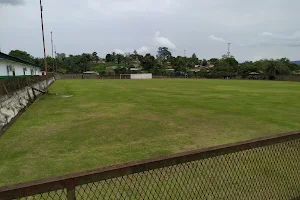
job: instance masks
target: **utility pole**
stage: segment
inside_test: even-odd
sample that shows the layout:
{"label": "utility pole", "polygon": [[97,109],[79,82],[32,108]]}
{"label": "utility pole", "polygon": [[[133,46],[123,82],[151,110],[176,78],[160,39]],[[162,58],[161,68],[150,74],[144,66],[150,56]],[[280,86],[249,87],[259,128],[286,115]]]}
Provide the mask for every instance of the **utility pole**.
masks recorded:
{"label": "utility pole", "polygon": [[[53,50],[53,37],[52,36],[53,34],[51,30],[51,38],[52,52],[52,59],[54,59]],[[55,71],[54,64],[54,60],[52,63],[53,73]]]}
{"label": "utility pole", "polygon": [[46,53],[46,49],[45,45],[44,32],[43,17],[42,11],[43,13],[42,1],[40,0],[40,4],[41,20],[42,36],[43,43],[44,53],[44,62],[45,72],[47,75],[47,68]]}
{"label": "utility pole", "polygon": [[185,65],[186,73],[186,79],[187,77],[187,65],[186,54],[186,50],[184,49]]}

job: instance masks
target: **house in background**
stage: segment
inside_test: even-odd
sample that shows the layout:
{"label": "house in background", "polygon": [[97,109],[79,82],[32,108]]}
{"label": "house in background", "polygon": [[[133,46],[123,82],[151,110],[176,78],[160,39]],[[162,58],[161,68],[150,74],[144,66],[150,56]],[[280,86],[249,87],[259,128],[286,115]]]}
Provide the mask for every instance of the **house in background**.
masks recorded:
{"label": "house in background", "polygon": [[0,52],[0,78],[4,78],[20,76],[31,76],[42,75],[41,69],[33,64],[29,62],[25,61],[15,57],[10,56],[6,54]]}
{"label": "house in background", "polygon": [[87,72],[83,72],[83,74],[90,74],[99,75],[99,73],[95,71],[85,71]]}

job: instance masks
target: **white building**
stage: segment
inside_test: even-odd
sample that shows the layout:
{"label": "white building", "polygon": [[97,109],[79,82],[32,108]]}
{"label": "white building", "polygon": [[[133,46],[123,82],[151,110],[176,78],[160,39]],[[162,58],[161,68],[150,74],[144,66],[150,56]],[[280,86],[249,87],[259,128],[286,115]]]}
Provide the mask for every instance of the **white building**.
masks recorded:
{"label": "white building", "polygon": [[15,57],[10,56],[6,54],[0,52],[0,78],[5,78],[17,76],[29,76],[42,75],[40,68],[31,63],[28,62]]}

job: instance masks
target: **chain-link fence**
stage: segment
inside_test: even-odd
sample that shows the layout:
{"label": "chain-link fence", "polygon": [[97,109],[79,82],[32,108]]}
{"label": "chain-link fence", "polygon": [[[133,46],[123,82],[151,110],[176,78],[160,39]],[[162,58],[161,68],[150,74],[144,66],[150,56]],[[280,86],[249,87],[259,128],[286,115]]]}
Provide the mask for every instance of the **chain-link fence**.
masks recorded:
{"label": "chain-link fence", "polygon": [[0,79],[0,96],[3,95],[11,93],[24,88],[33,84],[38,83],[47,79],[54,77],[54,75],[53,74],[49,74],[46,76],[31,76],[15,77],[11,77],[3,79]]}
{"label": "chain-link fence", "polygon": [[0,199],[12,199],[16,198],[27,199],[94,199],[214,199],[300,199],[300,131],[267,137],[226,145],[187,152],[159,158],[130,163],[73,174],[62,177],[47,179],[40,181],[0,188]]}

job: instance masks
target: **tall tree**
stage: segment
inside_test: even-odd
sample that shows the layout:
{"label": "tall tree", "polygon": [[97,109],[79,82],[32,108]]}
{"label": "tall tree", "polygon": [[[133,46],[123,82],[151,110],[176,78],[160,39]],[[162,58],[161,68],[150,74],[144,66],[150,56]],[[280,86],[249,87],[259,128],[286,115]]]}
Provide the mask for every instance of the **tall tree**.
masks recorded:
{"label": "tall tree", "polygon": [[212,58],[209,60],[210,64],[215,65],[218,60],[217,58]]}
{"label": "tall tree", "polygon": [[13,50],[9,52],[9,55],[23,60],[29,62],[33,63],[34,61],[34,57],[25,51],[17,50]]}
{"label": "tall tree", "polygon": [[106,58],[106,62],[113,62],[113,59],[111,54],[107,54],[105,60]]}
{"label": "tall tree", "polygon": [[159,47],[158,49],[157,56],[159,57],[164,61],[169,59],[169,57],[170,59],[172,55],[171,53],[167,47]]}
{"label": "tall tree", "polygon": [[120,54],[117,54],[116,57],[117,63],[120,64],[122,63],[124,59],[124,55]]}
{"label": "tall tree", "polygon": [[144,70],[149,71],[153,70],[155,63],[155,57],[148,53],[148,54],[145,55],[141,60],[141,65]]}
{"label": "tall tree", "polygon": [[195,53],[193,53],[191,59],[191,60],[194,64],[195,65],[199,63],[199,60]]}
{"label": "tall tree", "polygon": [[203,59],[202,64],[202,66],[207,66],[208,64],[207,60],[205,59]]}
{"label": "tall tree", "polygon": [[275,79],[276,77],[276,75],[289,74],[290,72],[290,71],[287,65],[286,65],[282,62],[280,60],[274,61],[275,60],[271,60],[267,62],[265,62],[265,71],[268,75],[270,80],[271,79]]}
{"label": "tall tree", "polygon": [[178,57],[174,58],[171,64],[175,70],[176,72],[181,73],[186,71],[186,59],[185,57],[177,56]]}
{"label": "tall tree", "polygon": [[94,61],[98,61],[99,59],[98,54],[97,56],[97,52],[93,52],[92,55],[92,60]]}
{"label": "tall tree", "polygon": [[116,53],[114,51],[112,54],[112,62],[116,62]]}
{"label": "tall tree", "polygon": [[56,58],[61,59],[66,58],[66,54],[64,53],[57,53],[56,56]]}

